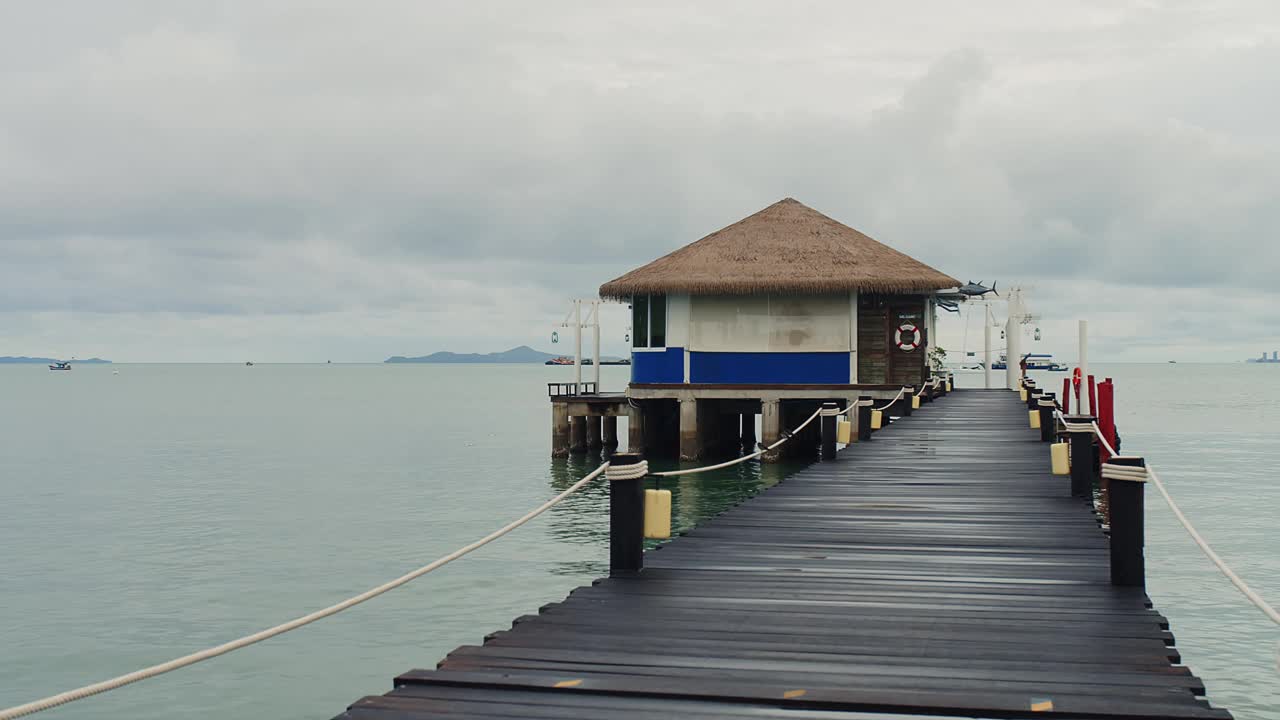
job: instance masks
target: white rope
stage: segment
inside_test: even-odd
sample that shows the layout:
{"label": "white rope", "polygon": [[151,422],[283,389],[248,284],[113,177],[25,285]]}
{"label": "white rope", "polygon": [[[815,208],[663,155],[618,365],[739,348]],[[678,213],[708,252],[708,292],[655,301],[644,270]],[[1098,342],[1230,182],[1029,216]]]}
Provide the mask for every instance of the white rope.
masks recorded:
{"label": "white rope", "polygon": [[[674,477],[701,473],[729,467],[760,457],[767,452],[772,451],[786,442],[803,429],[822,413],[822,408],[821,407],[796,428],[771,445],[755,452],[732,460],[713,465],[681,470],[652,473],[655,477]],[[5,720],[1,716],[0,720]]]}
{"label": "white rope", "polygon": [[[824,409],[820,407],[800,425],[772,445],[752,453],[727,461],[717,464],[688,469],[650,473],[656,477],[674,477],[702,473],[734,466],[757,458],[781,445],[802,430],[816,418],[825,414]],[[837,416],[844,415],[864,404],[870,405],[875,401],[855,401],[849,404],[845,409],[832,412],[829,416]],[[898,395],[886,405],[878,409],[882,410],[902,398],[906,388],[902,387],[899,391]]]}
{"label": "white rope", "polygon": [[648,475],[648,463],[645,459],[636,463],[628,465],[617,466],[609,464],[605,474],[607,480],[611,481],[643,478]]}
{"label": "white rope", "polygon": [[0,711],[0,720],[11,720],[122,687],[130,684],[204,661],[285,633],[330,616],[388,592],[472,552],[520,527],[560,502],[605,472],[610,464],[604,463],[555,497],[530,511],[518,519],[478,540],[428,564],[381,585],[325,608],[287,622],[229,642],[130,673]]}
{"label": "white rope", "polygon": [[[1148,465],[1145,469],[1145,475],[1156,487],[1175,516],[1203,552],[1244,596],[1275,624],[1280,625],[1280,613],[1256,592],[1226,564],[1224,560],[1213,550],[1191,523],[1169,493],[1153,467]],[[1117,456],[1116,451],[1111,446],[1095,421],[1093,425],[1094,432],[1110,455]]]}
{"label": "white rope", "polygon": [[[1102,464],[1101,471],[1101,477],[1110,480],[1117,480],[1147,483],[1150,476],[1146,467],[1118,464],[1109,461]],[[1113,460],[1120,456],[1113,456]]]}
{"label": "white rope", "polygon": [[883,411],[887,409],[891,406],[896,402],[902,398],[906,390],[905,386],[900,389],[898,393],[894,398],[884,405],[878,408],[872,408],[876,410]]}
{"label": "white rope", "polygon": [[1075,422],[1070,420],[1060,410],[1055,412],[1055,419],[1063,425],[1064,429],[1068,432],[1078,433],[1093,432],[1093,422]]}

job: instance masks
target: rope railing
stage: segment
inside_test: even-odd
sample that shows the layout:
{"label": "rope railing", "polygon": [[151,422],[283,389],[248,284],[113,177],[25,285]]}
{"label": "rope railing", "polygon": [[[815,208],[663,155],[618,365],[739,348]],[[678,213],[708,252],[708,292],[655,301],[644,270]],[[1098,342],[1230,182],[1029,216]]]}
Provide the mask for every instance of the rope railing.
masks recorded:
{"label": "rope railing", "polygon": [[606,472],[610,465],[606,462],[559,494],[503,527],[430,563],[381,585],[312,613],[228,642],[107,680],[67,691],[28,703],[0,710],[0,720],[12,720],[86,698],[192,665],[277,636],[331,616],[393,590],[470,553],[508,534],[550,509]]}
{"label": "rope railing", "polygon": [[873,407],[874,410],[883,411],[891,407],[895,403],[902,398],[907,388],[903,386],[895,397],[883,406],[877,408]]}
{"label": "rope railing", "polygon": [[[694,468],[648,473],[653,477],[672,477],[696,474],[727,468],[758,458],[782,445],[801,431],[814,420],[823,414],[823,409],[819,408],[798,426],[789,432],[783,434],[782,438],[768,446],[763,446],[757,451],[721,463]],[[861,405],[863,401],[850,402],[847,407],[831,414],[838,416],[847,414]],[[906,390],[904,385],[895,397],[882,407],[874,409],[883,411],[902,398]]]}
{"label": "rope railing", "polygon": [[675,477],[702,473],[734,466],[759,457],[777,448],[789,440],[811,423],[815,419],[821,415],[823,409],[819,408],[795,429],[785,434],[776,442],[755,452],[718,464],[687,469],[649,473],[650,476],[659,477]]}
{"label": "rope railing", "polygon": [[[1256,607],[1275,624],[1280,625],[1280,613],[1245,582],[1211,547],[1186,516],[1171,496],[1155,469],[1148,463],[1145,468],[1127,467],[1106,469],[1105,472],[1115,479],[1138,480],[1149,479],[1155,486],[1176,518],[1203,552],[1224,576]],[[1092,428],[1096,437],[1111,456],[1118,456],[1096,422],[1091,422]],[[1134,477],[1120,477],[1117,473],[1135,473]],[[1136,477],[1140,473],[1143,477]]]}

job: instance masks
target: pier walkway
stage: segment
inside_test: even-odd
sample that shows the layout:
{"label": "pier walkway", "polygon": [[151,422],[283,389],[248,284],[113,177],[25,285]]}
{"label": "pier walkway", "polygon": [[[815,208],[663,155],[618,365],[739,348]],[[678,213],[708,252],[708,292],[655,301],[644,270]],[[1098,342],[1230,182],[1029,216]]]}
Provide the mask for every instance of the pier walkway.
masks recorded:
{"label": "pier walkway", "polygon": [[1010,392],[961,390],[839,453],[837,461],[815,464],[648,555],[638,577],[602,579],[488,637],[484,645],[458,647],[434,670],[412,670],[396,678],[392,693],[360,699],[339,717],[354,720],[448,717],[491,718],[893,718],[950,716],[988,718],[1231,718],[1203,700],[1203,685],[1180,661],[1167,625],[1142,590],[1110,584],[1108,544],[1090,506],[1070,496],[1069,479],[1050,475],[1047,446],[1027,426],[1027,408]]}

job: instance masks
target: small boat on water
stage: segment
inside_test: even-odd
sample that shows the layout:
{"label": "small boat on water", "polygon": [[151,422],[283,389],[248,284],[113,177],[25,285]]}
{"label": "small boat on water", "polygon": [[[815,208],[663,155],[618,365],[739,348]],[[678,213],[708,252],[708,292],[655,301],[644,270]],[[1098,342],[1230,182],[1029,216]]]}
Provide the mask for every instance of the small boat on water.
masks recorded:
{"label": "small boat on water", "polygon": [[[1065,372],[1070,368],[1067,365],[1053,361],[1051,354],[1039,354],[1033,353],[1026,356],[1027,366],[1028,371],[1036,370],[1040,371]],[[1007,356],[1001,355],[1000,359],[992,364],[992,370],[998,370],[1007,369]]]}
{"label": "small boat on water", "polygon": [[[544,365],[567,366],[572,366],[575,360],[571,357],[561,356],[545,361]],[[631,365],[630,359],[623,358],[616,360],[602,360],[600,365]],[[582,364],[588,366],[593,365],[593,360],[589,358],[584,358]]]}
{"label": "small boat on water", "polygon": [[50,370],[63,371],[68,371],[72,368],[70,362],[64,361],[56,361],[52,364],[49,364],[48,367]]}

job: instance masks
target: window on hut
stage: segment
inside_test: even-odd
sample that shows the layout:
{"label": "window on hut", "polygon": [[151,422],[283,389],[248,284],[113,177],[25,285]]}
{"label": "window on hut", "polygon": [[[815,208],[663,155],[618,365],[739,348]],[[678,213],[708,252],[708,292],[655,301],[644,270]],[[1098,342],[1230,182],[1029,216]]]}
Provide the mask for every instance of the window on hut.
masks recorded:
{"label": "window on hut", "polygon": [[664,348],[666,340],[666,299],[664,295],[639,295],[632,298],[632,308],[633,348]]}

